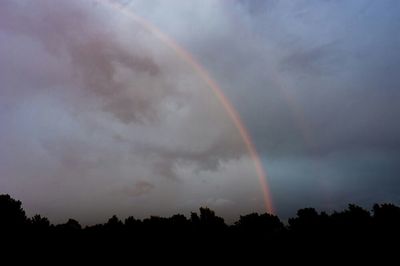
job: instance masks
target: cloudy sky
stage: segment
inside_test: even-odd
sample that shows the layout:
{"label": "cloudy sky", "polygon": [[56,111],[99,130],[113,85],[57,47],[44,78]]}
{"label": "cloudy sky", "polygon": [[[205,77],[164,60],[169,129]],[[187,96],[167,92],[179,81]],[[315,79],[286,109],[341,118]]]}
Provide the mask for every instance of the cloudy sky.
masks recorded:
{"label": "cloudy sky", "polygon": [[104,222],[110,215],[145,217],[151,215],[189,214],[200,206],[210,206],[229,221],[244,213],[265,211],[263,195],[253,162],[236,127],[208,85],[185,59],[130,15],[140,16],[183,47],[207,70],[236,108],[251,135],[266,170],[276,213],[283,218],[294,215],[298,208],[312,206],[322,210],[340,209],[353,202],[369,208],[374,201],[400,203],[400,74],[400,2],[393,0],[372,1],[316,0],[283,1],[275,0],[139,0],[125,1],[91,0],[53,1],[5,0],[0,2],[0,191],[22,200],[29,215],[40,213],[59,223],[72,216],[84,223]]}

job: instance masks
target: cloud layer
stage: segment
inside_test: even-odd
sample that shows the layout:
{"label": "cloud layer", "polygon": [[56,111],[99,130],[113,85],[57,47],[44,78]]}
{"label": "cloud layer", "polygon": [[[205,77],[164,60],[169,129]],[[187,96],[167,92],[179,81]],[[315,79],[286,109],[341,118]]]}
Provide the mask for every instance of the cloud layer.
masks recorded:
{"label": "cloud layer", "polygon": [[[52,1],[24,2],[3,1],[1,5],[1,80],[3,81],[0,100],[2,108],[1,158],[3,163],[0,182],[3,192],[11,193],[28,203],[28,210],[43,213],[56,220],[72,216],[92,222],[111,214],[130,215],[168,214],[180,207],[187,212],[210,202],[211,196],[221,206],[221,202],[229,202],[233,200],[218,198],[221,188],[232,181],[225,179],[226,167],[232,161],[252,166],[239,134],[218,101],[207,86],[188,65],[163,43],[127,16],[122,16],[108,5],[99,5],[92,2],[72,1],[56,3]],[[245,179],[251,179],[252,189],[260,199],[254,206],[262,208],[255,170],[246,166]],[[207,191],[194,200],[184,191],[184,187],[190,187],[192,191]],[[205,177],[204,172],[216,173],[217,177]],[[204,185],[194,184],[198,178]],[[191,204],[186,203],[190,197]]]}
{"label": "cloud layer", "polygon": [[212,73],[239,110],[251,132],[269,173],[278,211],[283,215],[289,215],[294,209],[307,205],[313,205],[324,209],[339,208],[351,201],[366,206],[375,201],[400,201],[394,186],[398,188],[400,127],[395,118],[400,112],[398,102],[400,98],[399,84],[400,80],[396,72],[400,65],[398,29],[400,25],[399,4],[395,1],[300,1],[292,2],[276,1],[198,1],[171,4],[161,0],[146,4],[141,1],[131,1],[129,6],[170,34],[191,51]]}
{"label": "cloud layer", "polygon": [[[91,223],[115,213],[122,215],[167,214],[178,211],[188,212],[202,205],[209,205],[228,217],[248,211],[263,210],[261,193],[253,165],[234,126],[208,87],[186,63],[158,39],[125,15],[110,7],[106,1],[1,1],[0,6],[0,125],[0,186],[4,192],[12,193],[29,205],[27,209],[61,220],[71,215]],[[152,1],[121,1],[126,9],[143,17],[174,38],[205,66],[237,108],[250,131],[265,163],[279,215],[291,215],[296,208],[311,205],[326,209],[341,207],[349,202],[367,205],[375,201],[399,201],[398,180],[400,151],[399,98],[400,41],[398,37],[400,5],[395,1],[252,1],[248,0]]]}

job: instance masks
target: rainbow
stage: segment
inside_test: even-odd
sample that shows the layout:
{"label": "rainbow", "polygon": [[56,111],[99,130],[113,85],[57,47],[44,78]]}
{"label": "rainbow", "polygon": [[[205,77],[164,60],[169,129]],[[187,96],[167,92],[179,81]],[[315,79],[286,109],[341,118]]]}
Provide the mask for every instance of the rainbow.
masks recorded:
{"label": "rainbow", "polygon": [[255,146],[247,129],[242,121],[242,119],[229,100],[224,94],[219,86],[212,78],[205,68],[186,50],[182,47],[174,40],[148,21],[139,16],[130,9],[129,10],[123,5],[113,0],[92,0],[97,3],[106,5],[113,9],[118,11],[130,17],[130,18],[152,34],[170,48],[186,62],[190,65],[197,75],[207,84],[224,108],[237,129],[254,164],[261,187],[266,211],[270,213],[275,213],[272,201],[270,190],[267,181],[267,175]]}

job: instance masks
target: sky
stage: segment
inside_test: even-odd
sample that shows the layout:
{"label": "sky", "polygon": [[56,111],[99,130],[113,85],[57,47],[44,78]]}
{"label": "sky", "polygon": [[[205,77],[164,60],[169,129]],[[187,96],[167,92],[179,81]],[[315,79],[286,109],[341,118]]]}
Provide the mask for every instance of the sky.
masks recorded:
{"label": "sky", "polygon": [[3,0],[0,6],[0,191],[21,200],[28,215],[39,213],[58,223],[71,217],[87,224],[102,222],[114,214],[122,218],[132,215],[141,218],[153,215],[167,216],[177,213],[187,214],[207,205],[228,221],[236,220],[241,213],[265,212],[264,197],[253,161],[235,125],[207,83],[188,62],[159,37],[128,14],[139,16],[172,39],[195,58],[216,82],[240,115],[251,136],[267,174],[267,179],[276,213],[283,219],[294,215],[297,209],[311,206],[324,211],[340,210],[352,202],[370,209],[374,202],[400,203],[400,104],[400,50],[400,3],[396,0],[369,1],[365,0],[304,0],[290,1],[268,0],[87,0],[55,1]]}

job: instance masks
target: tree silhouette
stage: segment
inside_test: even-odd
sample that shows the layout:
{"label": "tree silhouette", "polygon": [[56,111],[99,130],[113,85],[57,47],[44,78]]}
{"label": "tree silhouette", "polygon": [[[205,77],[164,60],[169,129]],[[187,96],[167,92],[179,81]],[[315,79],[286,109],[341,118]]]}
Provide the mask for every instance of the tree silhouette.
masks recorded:
{"label": "tree silhouette", "polygon": [[6,230],[19,228],[27,224],[28,221],[24,210],[23,210],[21,201],[16,200],[12,198],[8,195],[0,195],[0,228]]}
{"label": "tree silhouette", "polygon": [[371,212],[351,203],[345,210],[328,215],[325,211],[320,213],[311,207],[298,210],[296,217],[289,218],[286,226],[277,216],[266,213],[262,214],[254,213],[243,215],[232,225],[226,225],[224,219],[216,215],[214,211],[206,207],[201,207],[198,213],[192,212],[189,219],[182,214],[178,214],[167,217],[152,216],[142,220],[129,216],[123,222],[114,214],[106,223],[82,227],[77,220],[70,219],[65,223],[53,226],[47,218],[38,214],[29,219],[27,218],[21,202],[12,198],[8,195],[0,195],[0,236],[12,236],[8,239],[20,239],[15,236],[22,237],[19,243],[35,243],[34,246],[45,248],[65,246],[65,250],[77,251],[89,248],[110,252],[110,250],[139,249],[143,247],[150,250],[177,249],[175,250],[200,249],[209,252],[227,250],[231,256],[248,251],[261,253],[265,251],[276,252],[283,250],[287,253],[307,254],[311,252],[317,252],[323,254],[330,250],[340,250],[343,254],[357,256],[361,254],[355,252],[355,247],[376,254],[387,254],[391,249],[398,246],[397,241],[400,236],[400,208],[393,204],[375,204]]}
{"label": "tree silhouette", "polygon": [[290,229],[297,232],[312,233],[319,230],[323,226],[324,222],[324,220],[317,211],[313,208],[305,208],[297,211],[297,217],[293,218],[290,218],[288,221]]}
{"label": "tree silhouette", "polygon": [[30,219],[30,225],[31,225],[33,230],[37,230],[41,231],[48,230],[50,227],[50,221],[45,217],[41,217],[43,216],[36,214],[38,215],[36,215]]}
{"label": "tree silhouette", "polygon": [[106,229],[111,231],[114,230],[119,230],[123,228],[123,224],[121,220],[115,215],[113,215],[107,222],[104,226],[105,228]]}
{"label": "tree silhouette", "polygon": [[213,230],[217,229],[221,229],[225,227],[226,226],[223,218],[216,216],[215,212],[210,209],[206,207],[206,208],[201,207],[200,210],[200,217],[199,221],[201,226],[208,229],[213,229]]}
{"label": "tree silhouette", "polygon": [[125,219],[124,223],[127,228],[135,228],[140,226],[141,225],[141,221],[137,219],[136,220],[133,216],[129,216],[129,217]]}
{"label": "tree silhouette", "polygon": [[68,219],[68,221],[66,223],[58,225],[57,228],[59,230],[65,231],[70,233],[73,232],[81,231],[82,227],[79,222],[73,219]]}
{"label": "tree silhouette", "polygon": [[379,237],[384,237],[392,239],[396,238],[400,236],[400,208],[392,204],[384,204],[380,205],[376,203],[373,207],[373,220],[375,229],[375,233]]}
{"label": "tree silhouette", "polygon": [[280,233],[284,229],[284,225],[277,216],[266,213],[262,214],[252,213],[244,216],[240,216],[239,220],[235,223],[235,227],[242,232],[244,232],[247,234],[257,235],[258,234],[264,234],[268,235]]}

